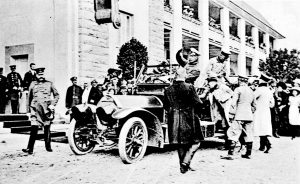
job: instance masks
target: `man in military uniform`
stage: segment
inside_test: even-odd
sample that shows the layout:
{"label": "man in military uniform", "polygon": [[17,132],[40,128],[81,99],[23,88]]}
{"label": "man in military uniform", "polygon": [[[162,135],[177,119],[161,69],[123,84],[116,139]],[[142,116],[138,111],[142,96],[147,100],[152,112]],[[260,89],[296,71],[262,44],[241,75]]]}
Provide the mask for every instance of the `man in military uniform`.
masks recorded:
{"label": "man in military uniform", "polygon": [[34,63],[30,63],[30,69],[29,71],[25,73],[23,82],[23,86],[24,90],[28,90],[30,85],[32,81],[36,81],[36,80],[35,64]]}
{"label": "man in military uniform", "polygon": [[7,98],[6,99],[7,83],[7,79],[4,75],[3,77],[3,68],[0,68],[0,113],[3,114],[5,113],[5,109]]}
{"label": "man in military uniform", "polygon": [[[54,118],[54,107],[57,103],[59,99],[59,95],[57,91],[52,82],[45,80],[44,76],[44,72],[45,68],[37,68],[36,71],[37,77],[37,81],[33,81],[30,86],[29,89],[28,102],[27,106],[30,113],[31,121],[31,131],[27,149],[22,149],[22,151],[31,154],[33,153],[34,145],[36,138],[39,126],[44,126],[44,137],[46,150],[49,152],[52,152],[51,145],[50,128],[51,122]],[[50,97],[53,93],[53,99]]]}
{"label": "man in military uniform", "polygon": [[98,82],[96,80],[92,80],[91,84],[91,88],[88,96],[88,100],[87,103],[90,104],[97,105],[97,104],[103,96],[103,95],[102,91],[99,91],[99,89],[97,87]]}
{"label": "man in military uniform", "polygon": [[244,158],[250,159],[251,153],[252,151],[254,135],[253,130],[253,122],[254,116],[253,114],[255,110],[255,96],[253,91],[248,85],[248,78],[244,76],[239,76],[238,83],[239,81],[239,86],[234,91],[230,113],[230,126],[228,130],[227,129],[227,134],[228,138],[231,142],[228,152],[228,155],[224,157],[222,156],[223,159],[234,160],[234,151],[237,141],[239,141],[246,146],[246,153],[240,156]]}
{"label": "man in military uniform", "polygon": [[8,87],[9,97],[11,101],[11,105],[12,111],[13,114],[17,114],[18,112],[19,97],[19,93],[21,90],[22,79],[20,74],[16,72],[16,65],[10,65],[11,73],[10,72],[7,76]]}
{"label": "man in military uniform", "polygon": [[82,103],[82,95],[83,91],[81,87],[77,85],[77,77],[73,77],[70,79],[72,82],[72,86],[71,86],[67,89],[66,98],[66,103],[65,105],[67,109],[73,108],[72,107]]}

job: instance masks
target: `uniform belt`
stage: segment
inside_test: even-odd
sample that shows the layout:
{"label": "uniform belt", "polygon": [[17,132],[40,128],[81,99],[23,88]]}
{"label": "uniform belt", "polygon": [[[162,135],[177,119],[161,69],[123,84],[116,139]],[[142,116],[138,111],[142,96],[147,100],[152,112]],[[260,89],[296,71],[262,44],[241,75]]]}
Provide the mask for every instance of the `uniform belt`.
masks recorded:
{"label": "uniform belt", "polygon": [[73,96],[73,99],[78,99],[78,96]]}

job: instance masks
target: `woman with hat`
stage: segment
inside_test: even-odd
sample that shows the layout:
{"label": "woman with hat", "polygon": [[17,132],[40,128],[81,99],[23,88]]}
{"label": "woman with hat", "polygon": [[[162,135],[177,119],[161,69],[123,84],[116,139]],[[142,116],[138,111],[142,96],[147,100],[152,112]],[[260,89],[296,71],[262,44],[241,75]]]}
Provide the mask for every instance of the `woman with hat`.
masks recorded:
{"label": "woman with hat", "polygon": [[300,125],[300,115],[299,111],[300,101],[300,87],[293,87],[291,90],[292,96],[289,97],[289,106],[290,104],[289,111],[289,122],[291,126],[292,139],[294,139],[296,137],[297,129]]}
{"label": "woman with hat", "polygon": [[275,104],[272,92],[268,86],[268,83],[270,79],[268,76],[262,74],[259,86],[256,90],[255,93],[256,106],[256,110],[254,114],[254,131],[255,135],[260,137],[260,146],[259,150],[261,151],[265,151],[265,153],[268,153],[271,148],[271,144],[268,138],[270,136],[272,136],[272,132],[271,113],[270,108],[274,107]]}

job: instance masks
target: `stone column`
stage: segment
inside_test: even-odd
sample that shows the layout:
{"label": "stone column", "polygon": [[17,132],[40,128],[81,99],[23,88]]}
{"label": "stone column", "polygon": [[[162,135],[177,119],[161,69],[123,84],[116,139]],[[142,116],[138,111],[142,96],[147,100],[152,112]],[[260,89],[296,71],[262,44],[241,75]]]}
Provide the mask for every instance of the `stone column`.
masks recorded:
{"label": "stone column", "polygon": [[[225,7],[224,6],[221,10],[221,28],[223,31],[224,35],[223,44],[223,48],[221,49],[229,50],[230,33],[229,30],[229,9]],[[231,74],[230,73],[230,61],[228,61],[227,64],[227,75]]]}
{"label": "stone column", "polygon": [[241,43],[240,44],[240,52],[238,56],[238,74],[241,75],[246,75],[246,47],[245,30],[245,20],[241,18],[238,21],[238,35],[240,38]]}
{"label": "stone column", "polygon": [[259,75],[259,73],[260,73],[258,68],[259,66],[259,38],[258,29],[257,27],[253,27],[252,29],[252,33],[253,41],[255,48],[254,53],[254,57],[252,61],[252,71],[253,75]]}
{"label": "stone column", "polygon": [[205,68],[209,61],[209,0],[200,0],[198,4],[198,10],[199,18],[202,23],[201,27],[200,27],[202,30],[202,36],[199,43],[199,50],[201,54],[200,58],[200,69],[201,71]]}
{"label": "stone column", "polygon": [[173,10],[173,18],[171,34],[170,43],[170,59],[171,59],[170,63],[177,63],[176,58],[176,52],[180,49],[182,48],[182,1],[180,0],[173,0],[172,6]]}
{"label": "stone column", "polygon": [[265,46],[266,50],[266,56],[268,59],[270,52],[270,35],[267,33],[265,33],[263,38],[266,48]]}

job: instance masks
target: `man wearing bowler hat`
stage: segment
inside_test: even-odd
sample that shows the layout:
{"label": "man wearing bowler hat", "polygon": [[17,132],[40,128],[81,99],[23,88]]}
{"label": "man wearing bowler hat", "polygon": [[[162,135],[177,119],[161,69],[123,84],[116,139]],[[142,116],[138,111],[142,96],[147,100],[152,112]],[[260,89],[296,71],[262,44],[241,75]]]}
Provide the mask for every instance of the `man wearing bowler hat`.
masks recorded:
{"label": "man wearing bowler hat", "polygon": [[11,103],[12,112],[13,114],[17,114],[18,113],[19,97],[19,92],[23,89],[21,88],[22,84],[22,79],[20,74],[16,72],[16,65],[10,65],[11,72],[7,75],[8,88],[9,96]]}
{"label": "man wearing bowler hat", "polygon": [[4,75],[3,77],[3,69],[1,66],[0,71],[0,113],[3,114],[5,113],[5,108],[7,100],[6,96],[7,88],[7,79]]}
{"label": "man wearing bowler hat", "polygon": [[[37,81],[32,82],[29,88],[28,102],[27,106],[30,113],[31,123],[31,131],[27,149],[22,149],[22,151],[31,154],[33,153],[34,145],[37,136],[38,128],[42,126],[44,129],[44,138],[46,150],[49,152],[52,152],[51,144],[50,129],[51,122],[54,118],[54,107],[57,103],[59,99],[59,94],[52,82],[46,80],[44,76],[44,72],[45,68],[36,68]],[[51,98],[52,96],[53,94],[53,98]]]}
{"label": "man wearing bowler hat", "polygon": [[81,87],[77,85],[77,77],[73,76],[75,77],[70,78],[71,82],[72,82],[72,86],[71,86],[67,89],[66,98],[66,103],[65,105],[67,109],[73,108],[72,107],[82,103],[82,95],[83,91]]}

